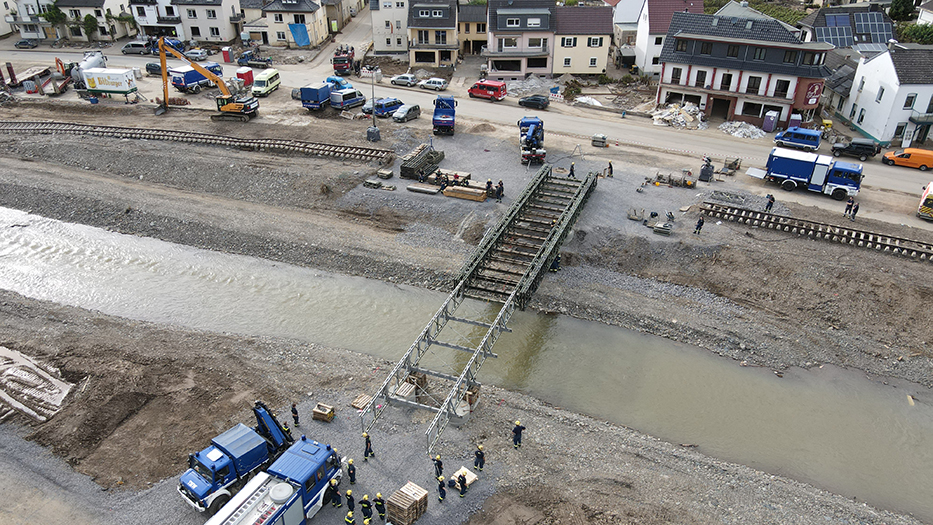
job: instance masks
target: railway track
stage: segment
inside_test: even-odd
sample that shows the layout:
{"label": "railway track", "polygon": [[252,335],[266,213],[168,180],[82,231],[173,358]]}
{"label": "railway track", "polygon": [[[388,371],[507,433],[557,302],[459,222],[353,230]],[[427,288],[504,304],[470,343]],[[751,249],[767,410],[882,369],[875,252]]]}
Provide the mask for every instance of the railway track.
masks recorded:
{"label": "railway track", "polygon": [[862,230],[784,216],[753,210],[708,202],[703,202],[700,207],[701,213],[709,217],[726,220],[761,228],[767,228],[831,242],[835,242],[923,261],[933,261],[933,244]]}
{"label": "railway track", "polygon": [[345,146],[286,139],[270,139],[262,138],[248,139],[188,131],[107,126],[54,122],[0,121],[0,133],[59,134],[84,135],[122,139],[138,139],[167,141],[232,147],[252,151],[299,154],[365,161],[377,160],[382,165],[387,165],[394,160],[394,152],[384,149],[354,146]]}

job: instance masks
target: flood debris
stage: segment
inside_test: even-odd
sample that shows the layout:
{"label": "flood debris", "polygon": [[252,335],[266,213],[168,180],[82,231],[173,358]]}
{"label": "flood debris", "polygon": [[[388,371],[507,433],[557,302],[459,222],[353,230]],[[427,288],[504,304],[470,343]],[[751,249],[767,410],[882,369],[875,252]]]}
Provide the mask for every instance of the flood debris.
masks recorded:
{"label": "flood debris", "polygon": [[651,113],[655,125],[664,126],[669,126],[684,129],[706,129],[707,125],[704,114],[697,105],[689,102],[682,105],[677,103],[668,104],[667,107],[658,109]]}
{"label": "flood debris", "polygon": [[737,121],[726,121],[717,128],[726,133],[739,138],[744,138],[757,139],[765,136],[765,132],[759,128],[749,123]]}

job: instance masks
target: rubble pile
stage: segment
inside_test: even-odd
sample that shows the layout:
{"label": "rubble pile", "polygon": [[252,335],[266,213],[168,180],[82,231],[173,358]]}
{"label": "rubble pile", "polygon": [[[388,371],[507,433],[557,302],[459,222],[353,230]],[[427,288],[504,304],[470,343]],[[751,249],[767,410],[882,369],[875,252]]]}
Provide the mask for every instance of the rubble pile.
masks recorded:
{"label": "rubble pile", "polygon": [[764,137],[767,134],[762,130],[755,126],[745,122],[733,121],[726,121],[717,128],[724,132],[739,138],[745,138],[756,139]]}
{"label": "rubble pile", "polygon": [[579,103],[584,104],[595,106],[602,106],[603,104],[599,102],[599,101],[592,97],[584,96],[577,96],[574,100],[575,103]]}
{"label": "rubble pile", "polygon": [[655,125],[664,126],[671,126],[676,128],[697,129],[706,129],[707,125],[704,119],[705,115],[701,112],[696,104],[688,102],[682,105],[675,103],[670,104],[665,108],[656,110],[652,112],[652,117]]}
{"label": "rubble pile", "polygon": [[554,81],[550,79],[542,78],[532,75],[526,79],[518,81],[511,81],[507,82],[507,91],[508,95],[513,95],[518,97],[522,97],[534,94],[548,95],[550,89],[556,85]]}
{"label": "rubble pile", "polygon": [[435,76],[433,72],[425,69],[418,69],[412,73],[419,79],[426,79],[431,78]]}

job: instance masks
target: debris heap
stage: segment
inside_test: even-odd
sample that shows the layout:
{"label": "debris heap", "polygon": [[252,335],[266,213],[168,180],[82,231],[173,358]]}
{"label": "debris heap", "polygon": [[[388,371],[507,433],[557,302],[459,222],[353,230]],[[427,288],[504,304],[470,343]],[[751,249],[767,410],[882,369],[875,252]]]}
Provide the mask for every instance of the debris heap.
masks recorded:
{"label": "debris heap", "polygon": [[541,94],[546,95],[549,93],[549,89],[557,85],[553,80],[539,77],[532,75],[526,79],[507,82],[507,91],[508,95],[513,96],[522,97],[534,94]]}
{"label": "debris heap", "polygon": [[729,121],[722,124],[717,128],[726,133],[739,138],[744,138],[757,139],[765,136],[765,132],[759,128],[746,122],[734,121]]}
{"label": "debris heap", "polygon": [[707,125],[704,113],[700,111],[697,105],[689,102],[682,105],[677,103],[669,104],[666,108],[658,109],[651,113],[655,125],[691,129],[706,129]]}

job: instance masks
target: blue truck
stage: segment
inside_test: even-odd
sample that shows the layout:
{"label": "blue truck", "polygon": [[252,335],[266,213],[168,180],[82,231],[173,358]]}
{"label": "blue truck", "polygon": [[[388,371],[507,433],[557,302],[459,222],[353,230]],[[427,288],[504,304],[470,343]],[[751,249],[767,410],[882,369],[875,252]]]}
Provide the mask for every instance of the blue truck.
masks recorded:
{"label": "blue truck", "polygon": [[253,525],[257,524],[294,525],[306,525],[310,520],[321,509],[325,492],[332,478],[340,482],[342,474],[342,461],[332,447],[309,439],[304,435],[264,472],[257,474],[233,499],[208,521],[205,525]]}
{"label": "blue truck", "polygon": [[455,131],[455,112],[456,102],[453,96],[438,96],[434,102],[435,108],[432,121],[434,135],[445,134],[450,135],[454,135]]}
{"label": "blue truck", "polygon": [[[209,88],[214,86],[213,82],[193,67],[189,65],[178,68],[170,69],[169,74],[172,84],[179,92],[199,94],[202,88]],[[215,62],[206,62],[201,66],[219,77],[223,76],[222,67]]]}
{"label": "blue truck", "polygon": [[200,512],[208,511],[212,515],[225,505],[247,481],[251,474],[258,472],[278,458],[294,441],[288,429],[278,422],[273,412],[262,402],[256,400],[253,410],[257,423],[257,427],[251,428],[241,423],[212,439],[211,445],[199,452],[189,455],[189,469],[182,474],[177,489],[186,502]]}
{"label": "blue truck", "polygon": [[303,107],[307,108],[311,111],[323,109],[330,104],[331,90],[331,85],[327,83],[318,83],[300,88],[300,96]]}
{"label": "blue truck", "polygon": [[831,156],[781,148],[773,148],[767,162],[767,169],[750,168],[745,172],[750,176],[779,184],[785,191],[792,191],[799,187],[829,195],[839,201],[858,194],[863,176],[863,165],[833,160]]}
{"label": "blue truck", "polygon": [[518,121],[518,126],[520,130],[520,138],[521,160],[523,164],[538,162],[543,163],[546,155],[546,151],[543,147],[544,143],[544,124],[542,119],[532,116],[526,116]]}

